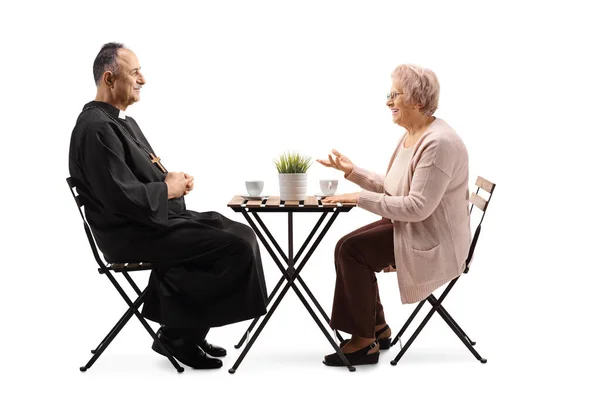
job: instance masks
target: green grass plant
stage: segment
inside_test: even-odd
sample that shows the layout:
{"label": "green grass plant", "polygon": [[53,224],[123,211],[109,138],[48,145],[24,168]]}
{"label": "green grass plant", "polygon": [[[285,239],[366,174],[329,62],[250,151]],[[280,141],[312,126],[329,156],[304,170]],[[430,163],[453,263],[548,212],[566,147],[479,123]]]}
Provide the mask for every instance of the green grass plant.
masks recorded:
{"label": "green grass plant", "polygon": [[273,160],[276,166],[279,173],[305,173],[312,164],[312,161],[310,157],[302,156],[296,152],[286,152],[278,157],[280,158]]}

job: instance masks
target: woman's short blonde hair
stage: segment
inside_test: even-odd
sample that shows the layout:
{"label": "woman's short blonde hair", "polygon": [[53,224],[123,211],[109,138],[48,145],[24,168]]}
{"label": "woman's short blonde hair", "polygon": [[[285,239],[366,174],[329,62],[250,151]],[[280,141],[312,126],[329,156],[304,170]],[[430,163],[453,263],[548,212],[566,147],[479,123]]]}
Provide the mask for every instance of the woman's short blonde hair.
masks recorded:
{"label": "woman's short blonde hair", "polygon": [[440,86],[437,78],[434,72],[428,69],[416,65],[408,64],[401,64],[391,73],[392,79],[398,80],[404,95],[405,104],[416,105],[421,105],[420,112],[425,115],[430,116],[434,114],[438,106],[440,90]]}

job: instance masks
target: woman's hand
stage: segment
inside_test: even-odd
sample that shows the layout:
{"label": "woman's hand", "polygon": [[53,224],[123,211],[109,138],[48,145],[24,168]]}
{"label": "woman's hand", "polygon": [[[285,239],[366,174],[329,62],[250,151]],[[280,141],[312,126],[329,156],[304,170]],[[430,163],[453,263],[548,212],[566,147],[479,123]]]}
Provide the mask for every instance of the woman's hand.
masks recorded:
{"label": "woman's hand", "polygon": [[322,198],[322,203],[328,204],[337,203],[351,203],[356,204],[358,200],[360,193],[361,192],[357,192],[355,193],[351,193],[339,195],[329,196]]}
{"label": "woman's hand", "polygon": [[328,160],[317,159],[317,162],[327,167],[334,168],[343,172],[347,175],[351,173],[355,165],[345,156],[340,153],[335,149],[332,150],[333,156],[330,153],[328,156]]}

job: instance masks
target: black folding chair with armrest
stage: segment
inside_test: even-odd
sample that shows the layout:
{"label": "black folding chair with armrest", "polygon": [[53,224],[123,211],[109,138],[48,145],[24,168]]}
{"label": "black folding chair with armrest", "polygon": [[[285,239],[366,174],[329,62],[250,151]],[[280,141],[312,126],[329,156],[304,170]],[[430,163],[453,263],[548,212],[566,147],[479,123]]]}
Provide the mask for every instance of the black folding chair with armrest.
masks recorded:
{"label": "black folding chair with armrest", "polygon": [[[159,268],[151,264],[143,262],[133,263],[105,263],[101,260],[99,251],[95,243],[90,227],[86,220],[82,209],[85,205],[81,196],[76,193],[77,182],[74,178],[70,177],[66,179],[76,204],[81,217],[83,221],[85,232],[95,259],[99,266],[98,272],[106,276],[121,295],[129,307],[117,323],[95,349],[91,351],[93,355],[86,365],[80,368],[80,371],[84,372],[91,367],[134,314],[150,335],[158,344],[162,349],[171,363],[179,373],[185,371],[157,338],[156,334],[137,309],[142,305],[147,294],[147,288],[141,291],[129,274],[130,272],[148,270],[156,270]],[[119,284],[116,278],[112,273],[119,273],[123,275],[132,287],[138,296],[136,300],[132,301],[127,294]]]}

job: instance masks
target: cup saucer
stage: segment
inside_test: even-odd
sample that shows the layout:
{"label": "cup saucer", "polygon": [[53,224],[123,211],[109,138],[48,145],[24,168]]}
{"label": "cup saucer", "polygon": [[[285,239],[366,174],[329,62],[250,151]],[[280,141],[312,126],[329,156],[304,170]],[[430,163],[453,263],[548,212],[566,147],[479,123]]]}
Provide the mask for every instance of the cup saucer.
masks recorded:
{"label": "cup saucer", "polygon": [[319,198],[321,198],[333,196],[336,194],[325,195],[327,194],[320,193],[316,193],[318,194],[314,194],[314,197]]}
{"label": "cup saucer", "polygon": [[257,196],[241,195],[242,198],[246,200],[262,200],[267,198],[270,196]]}

